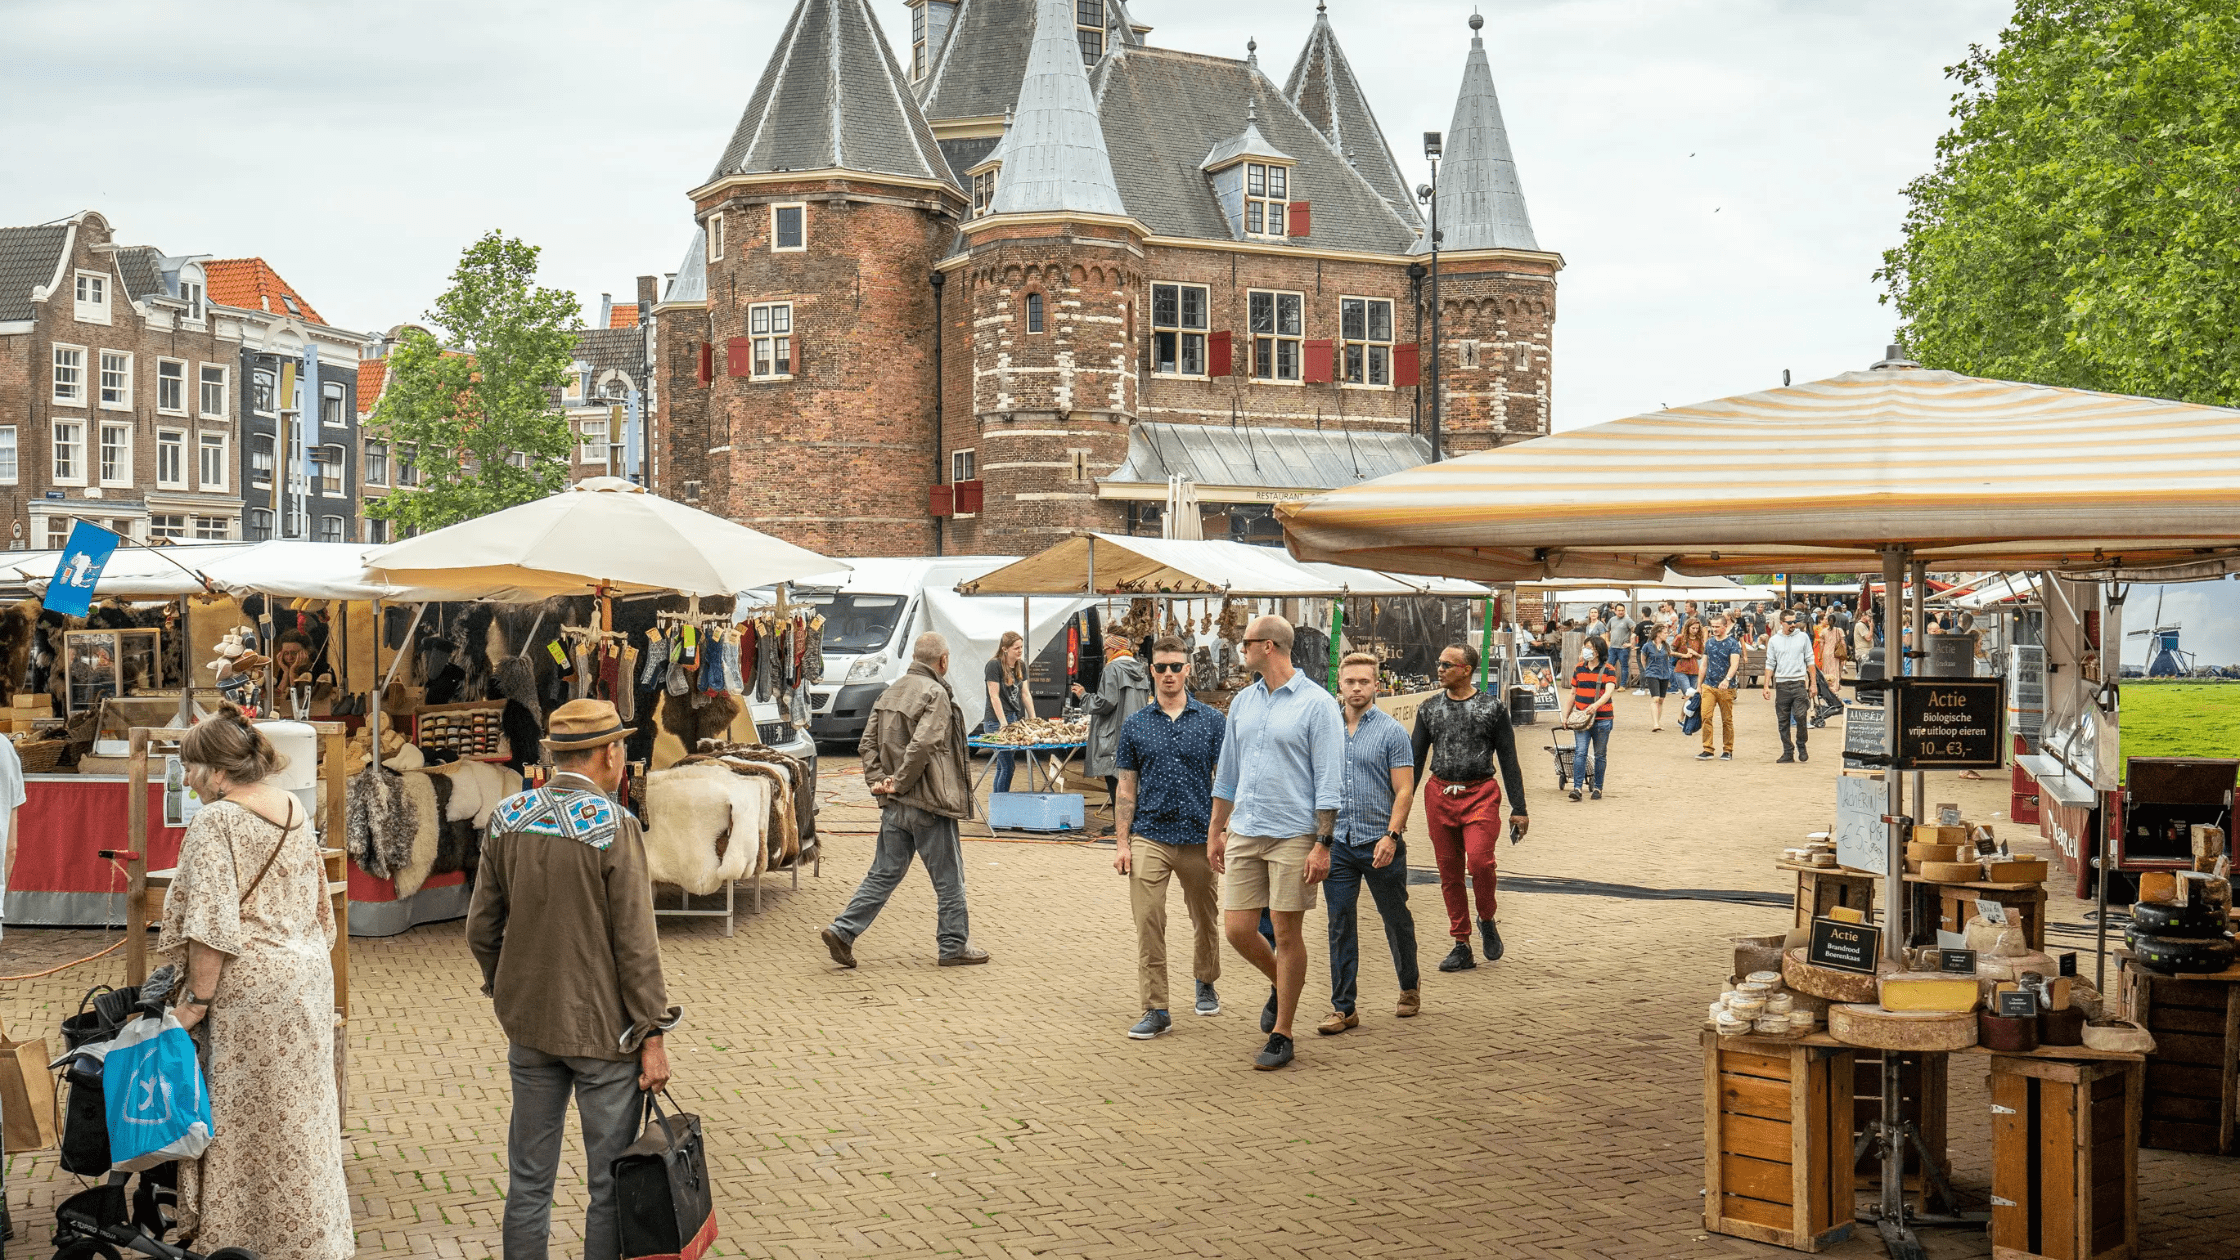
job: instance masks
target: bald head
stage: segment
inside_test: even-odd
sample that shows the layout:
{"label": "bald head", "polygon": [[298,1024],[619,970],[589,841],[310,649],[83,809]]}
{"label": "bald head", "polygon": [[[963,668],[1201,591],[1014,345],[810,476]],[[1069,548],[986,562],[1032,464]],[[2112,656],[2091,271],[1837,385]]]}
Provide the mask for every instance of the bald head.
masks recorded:
{"label": "bald head", "polygon": [[1286,655],[1291,651],[1294,638],[1294,630],[1290,623],[1279,615],[1267,614],[1256,617],[1248,624],[1245,637],[1249,639],[1270,641]]}
{"label": "bald head", "polygon": [[949,656],[949,647],[943,635],[929,631],[918,636],[913,645],[912,658],[915,663],[922,664],[938,673],[944,672],[944,665]]}

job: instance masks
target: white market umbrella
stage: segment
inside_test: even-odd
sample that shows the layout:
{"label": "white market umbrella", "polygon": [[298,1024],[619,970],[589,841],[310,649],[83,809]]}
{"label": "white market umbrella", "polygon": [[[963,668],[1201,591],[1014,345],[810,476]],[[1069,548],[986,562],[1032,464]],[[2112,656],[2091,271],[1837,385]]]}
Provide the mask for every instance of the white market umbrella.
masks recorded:
{"label": "white market umbrella", "polygon": [[845,564],[698,509],[666,500],[623,478],[597,476],[553,495],[396,543],[368,556],[367,565],[384,581],[397,586],[479,590],[484,598],[527,600],[559,595],[664,591],[707,596],[723,595],[848,568]]}

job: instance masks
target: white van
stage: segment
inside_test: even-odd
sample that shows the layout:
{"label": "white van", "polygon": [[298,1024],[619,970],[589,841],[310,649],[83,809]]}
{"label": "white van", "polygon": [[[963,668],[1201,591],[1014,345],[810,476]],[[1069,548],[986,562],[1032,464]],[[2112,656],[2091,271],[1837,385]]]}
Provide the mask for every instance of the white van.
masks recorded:
{"label": "white van", "polygon": [[967,724],[977,730],[987,710],[984,670],[1006,630],[1021,630],[1023,616],[1032,615],[1032,641],[1041,645],[1029,671],[1037,714],[1055,715],[1065,700],[1068,678],[1062,622],[1089,601],[1055,596],[1025,601],[997,596],[957,596],[955,586],[1013,562],[1014,556],[851,558],[849,571],[804,579],[788,587],[788,601],[818,606],[823,615],[824,681],[812,684],[810,734],[820,743],[856,745],[878,695],[909,668],[911,644],[922,631],[940,631],[951,643],[949,680]]}

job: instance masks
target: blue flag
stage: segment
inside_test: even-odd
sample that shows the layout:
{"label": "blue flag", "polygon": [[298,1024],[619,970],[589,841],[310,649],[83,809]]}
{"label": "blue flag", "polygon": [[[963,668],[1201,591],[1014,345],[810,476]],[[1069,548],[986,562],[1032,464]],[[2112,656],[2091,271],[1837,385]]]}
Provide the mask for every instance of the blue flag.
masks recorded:
{"label": "blue flag", "polygon": [[96,584],[119,542],[119,535],[82,520],[74,525],[43,602],[44,609],[64,616],[83,617],[88,613]]}

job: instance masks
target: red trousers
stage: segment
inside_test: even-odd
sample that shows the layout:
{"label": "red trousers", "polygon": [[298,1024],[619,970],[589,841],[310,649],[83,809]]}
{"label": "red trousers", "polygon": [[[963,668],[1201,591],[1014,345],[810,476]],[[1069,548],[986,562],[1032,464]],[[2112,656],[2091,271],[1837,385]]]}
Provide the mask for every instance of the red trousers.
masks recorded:
{"label": "red trousers", "polygon": [[1451,785],[1430,776],[1423,796],[1426,827],[1436,857],[1442,894],[1450,923],[1450,936],[1459,941],[1469,941],[1472,933],[1469,900],[1463,887],[1465,867],[1475,894],[1480,919],[1494,919],[1496,910],[1496,870],[1499,841],[1502,829],[1500,784],[1495,776],[1470,784]]}

